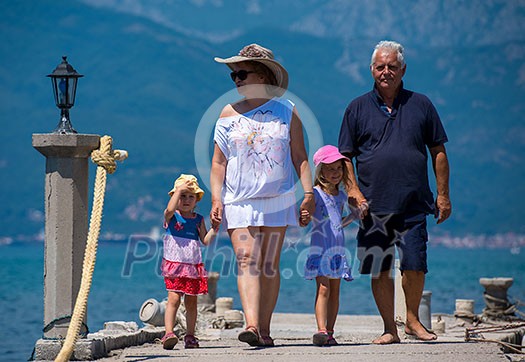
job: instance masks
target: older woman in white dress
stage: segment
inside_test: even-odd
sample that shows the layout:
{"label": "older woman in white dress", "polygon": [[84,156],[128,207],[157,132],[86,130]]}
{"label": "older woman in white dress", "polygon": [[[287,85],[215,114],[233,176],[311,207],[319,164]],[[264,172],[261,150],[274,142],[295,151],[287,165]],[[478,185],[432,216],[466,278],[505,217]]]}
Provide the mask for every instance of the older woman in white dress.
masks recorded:
{"label": "older woman in white dress", "polygon": [[[246,329],[239,334],[239,340],[254,346],[273,346],[274,342],[270,335],[270,322],[277,301],[280,285],[279,261],[287,226],[306,225],[315,208],[310,168],[304,143],[302,124],[292,101],[281,97],[288,87],[288,74],[284,67],[275,60],[272,51],[256,44],[252,44],[243,48],[238,55],[226,59],[214,58],[217,62],[226,64],[232,71],[231,76],[242,99],[224,107],[216,124],[214,139],[215,144],[210,177],[212,197],[211,223],[215,227],[221,223],[227,228],[236,255],[238,267],[238,288],[247,324]],[[299,220],[296,208],[294,169],[304,190],[304,198],[300,207],[303,217]]]}

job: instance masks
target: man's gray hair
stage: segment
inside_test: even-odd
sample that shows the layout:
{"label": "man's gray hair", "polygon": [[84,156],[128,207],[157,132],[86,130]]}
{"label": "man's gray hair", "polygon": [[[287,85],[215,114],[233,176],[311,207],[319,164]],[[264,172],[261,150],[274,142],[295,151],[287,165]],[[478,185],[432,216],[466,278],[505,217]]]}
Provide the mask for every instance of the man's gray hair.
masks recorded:
{"label": "man's gray hair", "polygon": [[372,66],[374,64],[376,55],[379,49],[386,49],[391,52],[396,52],[397,54],[397,59],[401,65],[401,69],[405,66],[404,55],[404,50],[403,46],[399,43],[394,41],[390,41],[385,40],[381,41],[376,45],[372,54],[371,61],[370,65]]}

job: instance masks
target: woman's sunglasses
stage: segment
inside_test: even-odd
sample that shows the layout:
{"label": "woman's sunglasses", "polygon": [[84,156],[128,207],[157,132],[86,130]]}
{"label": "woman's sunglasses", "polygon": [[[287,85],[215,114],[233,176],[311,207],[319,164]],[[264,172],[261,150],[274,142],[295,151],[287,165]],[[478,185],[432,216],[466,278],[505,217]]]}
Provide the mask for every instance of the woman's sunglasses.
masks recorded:
{"label": "woman's sunglasses", "polygon": [[238,70],[240,71],[234,71],[230,73],[230,74],[232,81],[236,81],[235,80],[237,77],[242,81],[246,80],[248,76],[248,74],[253,73],[257,73],[254,71]]}

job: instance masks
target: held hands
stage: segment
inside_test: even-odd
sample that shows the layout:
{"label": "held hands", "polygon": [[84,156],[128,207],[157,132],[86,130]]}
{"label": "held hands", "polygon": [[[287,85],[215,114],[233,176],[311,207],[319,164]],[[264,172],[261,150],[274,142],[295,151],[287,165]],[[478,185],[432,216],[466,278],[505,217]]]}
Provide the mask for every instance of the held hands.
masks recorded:
{"label": "held hands", "polygon": [[355,217],[359,219],[363,219],[368,213],[369,206],[367,200],[363,195],[358,188],[354,187],[348,191],[348,203],[352,212],[355,216]]}
{"label": "held hands", "polygon": [[217,231],[222,221],[222,217],[223,207],[222,202],[219,200],[213,200],[212,203],[212,207],[210,213],[210,219],[212,228]]}
{"label": "held hands", "polygon": [[436,199],[435,206],[435,213],[434,217],[438,219],[436,224],[439,224],[446,220],[451,214],[452,209],[451,207],[451,203],[448,195],[440,195],[438,194]]}
{"label": "held hands", "polygon": [[301,210],[300,214],[299,223],[301,227],[303,227],[307,225],[310,221],[312,217],[308,211],[306,210]]}
{"label": "held hands", "polygon": [[368,213],[369,206],[367,202],[366,201],[362,201],[357,208],[351,205],[350,206],[352,214],[353,215],[354,215],[356,219],[362,220]]}
{"label": "held hands", "polygon": [[310,222],[315,210],[315,200],[313,194],[309,193],[304,195],[305,196],[301,204],[300,209],[300,213],[299,224],[302,228],[303,227],[307,226],[309,222]]}

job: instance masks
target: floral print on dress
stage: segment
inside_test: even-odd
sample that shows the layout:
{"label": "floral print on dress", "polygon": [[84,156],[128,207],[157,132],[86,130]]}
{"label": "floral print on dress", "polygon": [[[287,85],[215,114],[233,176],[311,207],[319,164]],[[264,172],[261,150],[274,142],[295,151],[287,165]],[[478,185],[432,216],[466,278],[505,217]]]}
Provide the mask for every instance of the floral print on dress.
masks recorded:
{"label": "floral print on dress", "polygon": [[[244,160],[241,165],[241,171],[259,178],[259,173],[261,172],[270,177],[277,167],[283,169],[287,152],[282,151],[288,148],[289,138],[288,125],[279,118],[273,115],[272,111],[268,111],[264,112],[259,110],[255,112],[252,118],[242,116],[232,123],[230,135],[236,152],[238,157]],[[277,172],[280,176],[281,171]]]}
{"label": "floral print on dress", "polygon": [[174,227],[176,231],[181,231],[183,228],[183,224],[179,222],[176,222]]}

